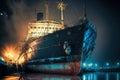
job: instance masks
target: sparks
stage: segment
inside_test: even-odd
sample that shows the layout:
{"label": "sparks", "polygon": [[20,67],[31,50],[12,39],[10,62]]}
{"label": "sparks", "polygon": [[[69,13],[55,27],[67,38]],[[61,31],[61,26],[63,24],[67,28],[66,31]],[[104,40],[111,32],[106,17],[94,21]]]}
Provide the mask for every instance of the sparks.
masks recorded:
{"label": "sparks", "polygon": [[2,56],[6,63],[7,62],[8,64],[12,64],[16,63],[16,61],[19,55],[19,51],[20,52],[15,45],[5,45],[5,46],[2,51]]}

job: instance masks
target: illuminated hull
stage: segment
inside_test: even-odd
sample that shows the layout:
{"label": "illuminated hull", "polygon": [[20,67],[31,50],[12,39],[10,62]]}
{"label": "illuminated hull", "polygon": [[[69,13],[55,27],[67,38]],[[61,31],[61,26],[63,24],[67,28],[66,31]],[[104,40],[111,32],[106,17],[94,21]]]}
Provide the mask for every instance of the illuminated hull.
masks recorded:
{"label": "illuminated hull", "polygon": [[[80,72],[81,66],[82,61],[84,61],[86,57],[85,57],[89,51],[87,49],[91,49],[94,45],[92,47],[87,44],[84,44],[85,36],[86,36],[85,34],[88,29],[90,29],[91,33],[95,33],[91,36],[93,41],[93,44],[96,37],[95,31],[91,28],[87,27],[86,23],[83,23],[83,24],[76,26],[64,29],[64,30],[57,31],[51,34],[49,34],[43,37],[41,37],[35,40],[36,42],[37,40],[38,44],[33,46],[35,49],[34,54],[30,60],[25,64],[26,71],[41,72],[47,73],[51,73],[74,74],[78,74]],[[86,49],[85,49],[84,49],[86,45],[88,45]],[[91,35],[90,32],[89,35]],[[88,40],[87,42],[89,42]],[[90,44],[92,44],[91,42]]]}
{"label": "illuminated hull", "polygon": [[79,61],[77,62],[73,62],[59,63],[45,64],[35,64],[37,65],[33,64],[32,66],[30,65],[27,66],[28,70],[27,71],[33,70],[32,71],[32,72],[36,72],[45,73],[51,73],[64,74],[78,74],[80,70],[80,62]]}

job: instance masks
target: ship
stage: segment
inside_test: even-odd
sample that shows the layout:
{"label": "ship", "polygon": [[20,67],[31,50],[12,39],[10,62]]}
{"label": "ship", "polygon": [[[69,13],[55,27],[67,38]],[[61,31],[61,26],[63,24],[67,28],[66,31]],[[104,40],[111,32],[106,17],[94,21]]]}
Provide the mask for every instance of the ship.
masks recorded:
{"label": "ship", "polygon": [[46,19],[43,19],[43,13],[37,13],[37,20],[36,22],[32,22],[28,24],[28,32],[24,45],[22,49],[22,53],[19,57],[24,56],[25,60],[26,60],[24,66],[26,72],[31,72],[50,73],[69,74],[79,74],[82,70],[82,64],[86,59],[91,54],[93,50],[95,45],[96,33],[96,29],[95,25],[90,22],[87,18],[86,15],[86,10],[84,17],[81,19],[80,19],[79,23],[73,26],[68,27],[64,25],[64,18],[63,14],[65,7],[65,5],[62,0],[58,5],[59,10],[60,8],[61,14],[61,22],[53,21],[54,20],[49,20],[48,4],[48,0],[46,2]]}

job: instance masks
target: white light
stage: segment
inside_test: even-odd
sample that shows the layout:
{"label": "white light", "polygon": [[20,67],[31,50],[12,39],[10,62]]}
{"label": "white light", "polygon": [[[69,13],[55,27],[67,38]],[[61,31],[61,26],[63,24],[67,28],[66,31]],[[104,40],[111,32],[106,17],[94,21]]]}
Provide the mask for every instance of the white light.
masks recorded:
{"label": "white light", "polygon": [[97,65],[99,64],[95,64],[95,67],[99,66]]}
{"label": "white light", "polygon": [[1,58],[2,61],[5,61],[4,58]]}
{"label": "white light", "polygon": [[86,67],[86,63],[83,63],[83,66]]}
{"label": "white light", "polygon": [[117,61],[117,65],[120,65],[119,61],[118,63]]}
{"label": "white light", "polygon": [[84,74],[83,76],[83,80],[86,80],[86,76]]}
{"label": "white light", "polygon": [[91,67],[93,64],[91,63],[87,66]]}
{"label": "white light", "polygon": [[5,61],[3,57],[0,57],[1,60],[4,61]]}
{"label": "white light", "polygon": [[106,66],[109,66],[109,63],[107,61]]}
{"label": "white light", "polygon": [[0,15],[3,15],[3,13],[0,13]]}

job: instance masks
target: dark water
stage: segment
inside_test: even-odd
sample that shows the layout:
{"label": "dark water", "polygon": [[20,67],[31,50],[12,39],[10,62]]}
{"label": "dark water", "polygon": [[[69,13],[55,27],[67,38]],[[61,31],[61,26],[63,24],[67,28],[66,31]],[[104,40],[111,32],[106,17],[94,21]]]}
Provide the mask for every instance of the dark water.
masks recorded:
{"label": "dark water", "polygon": [[16,74],[9,76],[5,76],[4,78],[0,79],[1,80],[120,80],[120,72],[95,72],[93,73],[87,73],[80,76],[65,75],[57,75],[53,74],[55,75],[49,74],[37,74],[39,73],[35,74],[36,73],[32,74],[25,74],[22,76],[18,75],[20,74]]}

